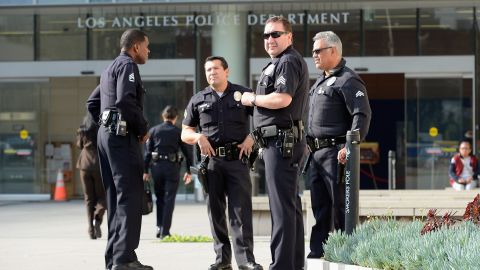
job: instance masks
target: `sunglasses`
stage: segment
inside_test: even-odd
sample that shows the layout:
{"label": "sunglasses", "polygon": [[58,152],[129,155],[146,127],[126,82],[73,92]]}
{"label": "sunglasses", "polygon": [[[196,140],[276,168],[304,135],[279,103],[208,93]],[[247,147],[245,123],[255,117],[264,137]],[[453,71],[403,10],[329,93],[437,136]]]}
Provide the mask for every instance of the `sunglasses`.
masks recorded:
{"label": "sunglasses", "polygon": [[312,50],[312,54],[315,55],[319,55],[322,51],[327,49],[332,48],[332,46],[328,46],[328,47],[321,48]]}
{"label": "sunglasses", "polygon": [[274,31],[269,33],[264,33],[263,36],[264,39],[268,39],[271,35],[272,38],[279,38],[281,35],[289,33],[290,32],[278,31]]}

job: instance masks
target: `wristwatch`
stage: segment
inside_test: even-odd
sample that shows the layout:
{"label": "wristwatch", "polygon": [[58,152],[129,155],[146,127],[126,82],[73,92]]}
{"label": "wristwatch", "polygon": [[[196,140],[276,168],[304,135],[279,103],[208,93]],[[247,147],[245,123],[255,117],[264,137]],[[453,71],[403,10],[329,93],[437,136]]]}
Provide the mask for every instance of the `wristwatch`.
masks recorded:
{"label": "wristwatch", "polygon": [[256,100],[256,94],[253,94],[253,100],[251,102],[252,107],[253,106],[257,106],[255,102]]}

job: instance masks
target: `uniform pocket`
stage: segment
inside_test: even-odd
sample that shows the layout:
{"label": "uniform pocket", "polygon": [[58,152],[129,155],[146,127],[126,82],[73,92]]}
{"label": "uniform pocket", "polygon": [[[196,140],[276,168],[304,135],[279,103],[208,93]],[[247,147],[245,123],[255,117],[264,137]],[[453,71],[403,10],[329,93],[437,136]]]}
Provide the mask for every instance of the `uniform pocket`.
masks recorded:
{"label": "uniform pocket", "polygon": [[200,126],[206,126],[210,125],[214,122],[216,122],[215,116],[213,111],[213,107],[212,103],[202,103],[198,108],[199,113],[200,117]]}
{"label": "uniform pocket", "polygon": [[229,121],[235,122],[246,123],[247,119],[246,107],[239,102],[233,100],[228,103],[228,112],[227,110],[226,116]]}

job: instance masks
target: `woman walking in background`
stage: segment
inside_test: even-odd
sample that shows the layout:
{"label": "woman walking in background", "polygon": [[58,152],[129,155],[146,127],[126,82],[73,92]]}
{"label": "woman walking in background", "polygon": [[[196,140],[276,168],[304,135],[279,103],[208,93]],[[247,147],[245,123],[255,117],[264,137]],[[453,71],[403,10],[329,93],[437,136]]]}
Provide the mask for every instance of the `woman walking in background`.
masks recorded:
{"label": "woman walking in background", "polygon": [[80,177],[83,189],[88,218],[88,233],[91,239],[101,238],[101,225],[106,207],[104,186],[103,188],[97,151],[97,135],[98,127],[93,121],[89,115],[87,114],[84,118],[83,122],[77,132],[77,147],[81,150],[76,166],[80,171]]}

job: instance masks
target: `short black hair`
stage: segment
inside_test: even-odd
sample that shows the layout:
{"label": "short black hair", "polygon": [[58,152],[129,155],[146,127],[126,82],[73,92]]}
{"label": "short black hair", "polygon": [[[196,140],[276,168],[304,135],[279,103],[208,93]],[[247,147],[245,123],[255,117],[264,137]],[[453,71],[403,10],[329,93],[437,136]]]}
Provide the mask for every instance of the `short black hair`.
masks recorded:
{"label": "short black hair", "polygon": [[122,35],[120,41],[120,47],[124,50],[128,50],[133,47],[136,43],[143,42],[147,36],[143,31],[136,29],[127,29]]}
{"label": "short black hair", "polygon": [[205,63],[211,61],[217,60],[221,61],[222,66],[225,70],[226,69],[228,68],[228,64],[224,57],[218,56],[210,56],[205,59]]}
{"label": "short black hair", "polygon": [[170,105],[167,105],[162,112],[162,117],[165,119],[170,120],[174,120],[178,115],[178,110],[174,107]]}

